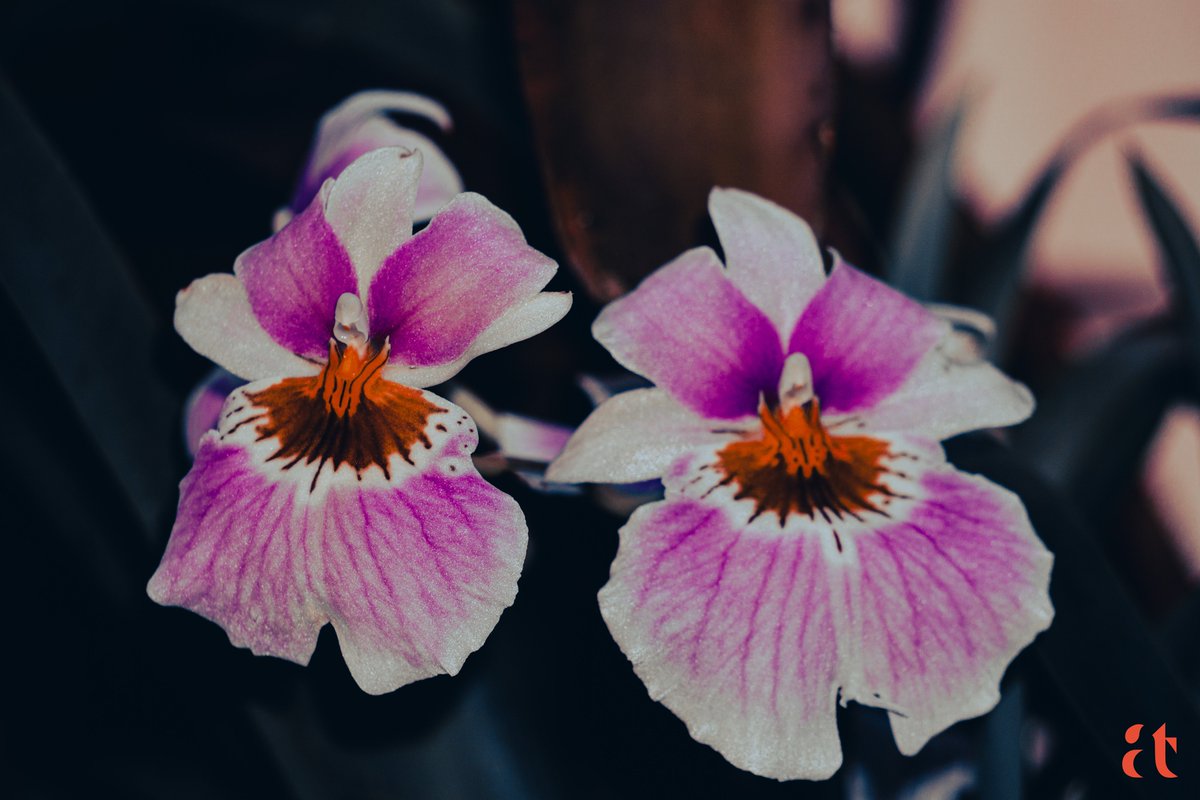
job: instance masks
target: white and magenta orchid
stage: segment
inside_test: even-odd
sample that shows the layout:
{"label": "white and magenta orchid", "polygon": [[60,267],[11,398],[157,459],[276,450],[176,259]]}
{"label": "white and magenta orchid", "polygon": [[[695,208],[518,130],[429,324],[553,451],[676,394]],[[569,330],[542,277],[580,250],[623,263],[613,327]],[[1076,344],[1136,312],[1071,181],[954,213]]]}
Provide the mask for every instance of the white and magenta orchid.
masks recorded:
{"label": "white and magenta orchid", "polygon": [[[398,125],[387,116],[388,112],[402,112],[423,117],[435,123],[443,130],[450,130],[451,122],[448,112],[437,102],[423,96],[405,92],[375,90],[354,94],[322,116],[290,206],[280,209],[274,216],[273,229],[277,231],[309,205],[327,180],[337,178],[346,167],[368,152],[385,147],[400,147],[421,152],[422,163],[413,211],[413,222],[424,223],[463,190],[462,180],[453,164],[437,145],[420,133]],[[185,414],[185,439],[190,453],[194,456],[203,432],[216,427],[224,400],[240,383],[227,371],[217,368],[194,390],[187,403]]]}
{"label": "white and magenta orchid", "polygon": [[222,625],[234,644],[301,663],[309,661],[320,627],[331,621],[352,676],[366,692],[379,694],[433,674],[454,673],[483,642],[515,595],[526,546],[526,524],[517,503],[479,477],[470,457],[477,443],[475,424],[459,407],[421,388],[449,379],[472,358],[544,331],[567,312],[570,295],[540,291],[556,271],[556,263],[528,246],[516,222],[481,196],[462,193],[443,208],[419,234],[410,233],[422,164],[421,152],[388,147],[369,152],[322,186],[311,204],[271,238],[240,255],[231,274],[207,275],[178,295],[176,329],[195,350],[250,383],[235,390],[224,404],[217,430],[202,435],[193,468],[182,482],[177,518],[164,556],[147,589],[156,602],[186,607]]}
{"label": "white and magenta orchid", "polygon": [[802,220],[768,201],[737,190],[714,190],[709,208],[725,254],[724,267],[710,248],[689,250],[601,312],[593,333],[620,363],[656,385],[614,396],[589,416],[546,475],[551,481],[632,482],[662,477],[666,499],[639,508],[621,530],[620,548],[600,597],[601,614],[651,694],[685,721],[693,737],[712,746],[738,767],[779,779],[828,778],[842,763],[835,706],[852,701],[887,709],[899,751],[914,754],[934,735],[956,721],[986,712],[998,701],[1000,679],[1011,659],[1053,619],[1047,590],[1052,558],[1035,535],[1018,497],[978,476],[962,473],[946,462],[939,441],[964,431],[1017,423],[1033,410],[1029,393],[986,362],[961,359],[948,345],[949,326],[917,303],[838,260],[828,277],[813,234]]}

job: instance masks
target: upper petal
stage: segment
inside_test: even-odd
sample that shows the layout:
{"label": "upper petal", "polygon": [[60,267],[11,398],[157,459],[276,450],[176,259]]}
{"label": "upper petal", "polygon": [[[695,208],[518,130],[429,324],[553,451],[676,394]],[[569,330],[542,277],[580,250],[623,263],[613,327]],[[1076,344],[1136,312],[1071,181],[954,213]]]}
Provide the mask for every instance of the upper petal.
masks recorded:
{"label": "upper petal", "polygon": [[318,196],[324,198],[326,219],[347,253],[357,275],[355,292],[365,298],[372,280],[383,264],[411,235],[415,200],[423,166],[422,152],[395,147],[390,147],[372,151],[356,159]]}
{"label": "upper petal", "polygon": [[425,220],[462,190],[462,181],[453,164],[441,149],[424,135],[396,124],[387,115],[388,111],[420,115],[435,123],[443,130],[450,130],[451,120],[444,107],[429,98],[407,92],[367,91],[354,94],[325,114],[320,121],[312,150],[291,205],[293,212],[303,209],[315,196],[326,179],[338,177],[344,169],[362,155],[384,147],[400,147],[421,152],[424,163],[413,213],[415,220]]}
{"label": "upper petal", "polygon": [[324,197],[319,195],[307,208],[271,237],[243,252],[235,262],[234,271],[245,287],[250,304],[260,325],[279,344],[300,356],[315,359],[324,359],[334,323],[334,313],[338,298],[344,293],[357,291],[357,280],[349,254],[325,216]]}
{"label": "upper petal", "polygon": [[[714,423],[699,416],[683,406],[664,391],[652,388],[633,390],[616,395],[598,407],[572,436],[563,451],[546,471],[547,480],[558,482],[632,483],[661,477],[672,462],[689,449],[730,439],[734,423]],[[750,418],[751,425],[758,422],[757,418]]]}
{"label": "upper petal", "polygon": [[976,429],[1014,425],[1028,418],[1034,409],[1033,397],[1025,386],[1011,379],[991,364],[982,360],[963,361],[939,345],[929,352],[896,391],[875,405],[854,414],[864,429],[875,431],[911,432],[940,440]]}
{"label": "upper petal", "polygon": [[621,364],[653,381],[700,415],[715,419],[731,419],[756,413],[761,393],[775,391],[782,364],[780,337],[768,319],[730,282],[714,253],[709,248],[698,248],[686,252],[645,279],[632,293],[606,306],[593,325],[593,334]]}
{"label": "upper petal", "polygon": [[468,351],[475,339],[508,311],[534,295],[549,281],[558,267],[555,262],[527,245],[519,227],[511,217],[479,195],[465,192],[440,211],[425,228],[391,256],[373,280],[368,293],[368,311],[372,336],[390,335],[392,343],[392,362],[415,366],[431,366],[451,363]]}
{"label": "upper petal", "polygon": [[824,262],[813,233],[806,222],[785,208],[748,192],[734,189],[713,189],[709,199],[709,212],[721,242],[730,281],[775,324],[782,337],[790,335],[803,309],[825,281]]}
{"label": "upper petal", "polygon": [[314,374],[319,370],[318,366],[297,356],[293,351],[278,344],[260,325],[252,309],[245,287],[234,275],[214,274],[197,280],[177,295],[174,322],[177,331],[192,348],[230,372],[247,380],[254,380],[271,375],[289,375],[298,376]]}
{"label": "upper petal", "polygon": [[393,363],[384,368],[384,374],[387,379],[406,385],[421,388],[444,382],[453,377],[474,358],[536,335],[553,325],[565,315],[571,306],[572,296],[567,292],[542,292],[512,307],[480,334],[462,354],[451,362],[429,366],[414,366]]}
{"label": "upper petal", "polygon": [[791,336],[788,353],[800,352],[807,356],[811,365],[815,392],[825,410],[842,412],[869,408],[897,390],[946,332],[946,324],[911,299],[839,260],[827,281],[804,310]]}
{"label": "upper petal", "polygon": [[434,395],[398,386],[381,386],[351,413],[386,416],[388,437],[378,437],[375,424],[344,424],[306,412],[324,402],[300,380],[259,381],[236,390],[225,406],[219,430],[204,436],[195,464],[182,485],[179,511],[165,555],[147,590],[158,603],[186,606],[222,625],[235,645],[305,663],[311,653],[320,626],[332,621],[351,672],[365,691],[378,694],[423,677],[458,670],[469,653],[478,648],[514,597],[527,541],[524,519],[515,502],[479,478],[469,457],[478,441],[473,423],[461,409]]}

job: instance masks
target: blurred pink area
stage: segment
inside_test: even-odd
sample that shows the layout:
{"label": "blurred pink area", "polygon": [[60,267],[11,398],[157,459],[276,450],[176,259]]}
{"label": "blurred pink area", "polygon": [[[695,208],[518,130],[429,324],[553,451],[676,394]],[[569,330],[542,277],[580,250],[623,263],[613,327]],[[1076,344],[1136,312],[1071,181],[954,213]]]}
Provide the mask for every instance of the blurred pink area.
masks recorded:
{"label": "blurred pink area", "polygon": [[[922,101],[917,125],[927,133],[964,95],[968,108],[956,158],[958,191],[985,225],[995,223],[1017,204],[1067,135],[1095,111],[1116,102],[1144,96],[1200,92],[1200,4],[1192,0],[1010,0],[1006,2],[950,1],[946,22]],[[1186,122],[1139,123],[1105,135],[1076,160],[1057,188],[1037,230],[1026,281],[1061,298],[1082,314],[1070,338],[1077,351],[1095,345],[1132,321],[1164,311],[1167,298],[1156,251],[1125,168],[1123,151],[1140,152],[1180,205],[1195,230],[1200,230],[1200,125]],[[1169,415],[1149,455],[1145,475],[1146,488],[1192,580],[1200,580],[1200,417],[1193,409],[1179,409]]]}
{"label": "blurred pink area", "polygon": [[904,8],[902,0],[833,0],[831,7],[834,42],[837,52],[856,64],[869,66],[889,59],[896,55]]}

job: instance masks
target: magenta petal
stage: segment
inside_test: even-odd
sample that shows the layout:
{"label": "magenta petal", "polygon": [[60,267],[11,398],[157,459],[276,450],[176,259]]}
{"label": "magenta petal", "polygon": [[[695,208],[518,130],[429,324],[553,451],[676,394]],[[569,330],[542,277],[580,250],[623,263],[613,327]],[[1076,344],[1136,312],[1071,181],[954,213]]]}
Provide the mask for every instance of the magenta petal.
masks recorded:
{"label": "magenta petal", "polygon": [[700,448],[679,458],[664,475],[667,499],[639,509],[621,531],[621,546],[599,601],[606,623],[651,693],[685,721],[693,737],[714,747],[735,765],[769,777],[821,779],[836,771],[841,759],[835,722],[835,703],[851,700],[888,709],[899,750],[912,755],[932,736],[953,723],[988,711],[999,699],[998,684],[1009,663],[1053,618],[1047,590],[1052,557],[1034,534],[1017,496],[979,477],[960,473],[944,462],[939,445],[926,438],[890,436],[880,483],[887,491],[879,513],[792,515],[785,521],[724,481],[712,449]]}
{"label": "magenta petal", "polygon": [[854,610],[848,640],[861,643],[862,685],[846,689],[848,698],[892,709],[891,722],[900,751],[909,755],[918,751],[930,737],[957,721],[988,712],[999,700],[999,681],[1012,658],[1050,624],[1053,614],[1047,591],[1052,557],[1033,533],[1018,497],[984,479],[945,467],[925,473],[920,482],[925,495],[905,519],[855,539],[860,570],[849,574]]}
{"label": "magenta petal", "polygon": [[842,653],[831,608],[831,577],[818,538],[803,535],[767,536],[742,530],[721,506],[679,497],[639,509],[621,531],[621,545],[610,580],[600,593],[600,606],[608,627],[654,699],[659,700],[686,722],[693,737],[714,747],[737,767],[770,777],[824,779],[842,763],[836,726],[837,670]]}
{"label": "magenta petal", "polygon": [[474,426],[460,408],[425,392],[422,398],[436,406],[423,433],[428,444],[388,458],[388,471],[375,464],[358,471],[348,464],[275,458],[281,440],[260,436],[264,410],[252,399],[284,382],[261,381],[236,390],[223,409],[220,428],[203,436],[192,471],[183,480],[176,522],[162,562],[147,586],[155,602],[186,607],[222,625],[234,645],[306,664],[322,625],[333,623],[350,671],[363,690],[377,695],[430,675],[457,672],[469,654],[479,648],[515,595],[526,547],[526,526],[517,503],[480,478],[469,457],[478,441]]}
{"label": "magenta petal", "polygon": [[317,194],[326,179],[337,177],[360,156],[377,149],[396,146],[421,151],[425,162],[416,196],[415,219],[427,220],[440,208],[462,190],[462,181],[453,165],[437,145],[423,135],[395,123],[386,115],[391,111],[421,116],[448,132],[452,121],[444,107],[429,98],[405,92],[383,91],[364,91],[351,96],[325,114],[320,121],[312,150],[291,204],[293,211],[302,210]]}
{"label": "magenta petal", "polygon": [[729,419],[756,414],[761,393],[775,392],[782,365],[780,338],[770,321],[731,284],[715,254],[707,247],[689,250],[645,279],[633,292],[607,306],[593,325],[593,334],[623,366],[646,377],[705,418]]}
{"label": "magenta petal", "polygon": [[511,217],[477,194],[467,193],[458,196],[432,219],[426,228],[403,244],[384,264],[370,285],[368,307],[372,336],[391,336],[391,362],[415,366],[445,364],[461,356],[478,336],[509,309],[537,294],[556,272],[556,263],[527,245],[520,229]]}
{"label": "magenta petal", "polygon": [[928,351],[936,345],[944,331],[944,323],[917,303],[877,280],[839,261],[826,282],[803,312],[791,337],[788,353],[800,352],[807,356],[812,368],[815,391],[823,410],[848,411],[870,407],[899,388]]}
{"label": "magenta petal", "polygon": [[375,695],[436,673],[456,674],[469,654],[480,647],[497,622],[502,611],[513,602],[525,552],[526,530],[522,513],[515,501],[473,473],[429,470],[393,489],[356,491],[354,486],[332,491],[328,499],[320,558],[330,615],[349,669],[364,690]]}
{"label": "magenta petal", "polygon": [[310,571],[304,554],[310,543],[299,498],[302,488],[294,482],[276,481],[258,469],[245,449],[220,443],[214,433],[203,439],[193,467],[183,481],[175,524],[162,562],[147,586],[150,597],[160,604],[184,606],[222,626],[235,646],[247,647],[257,654],[278,656],[306,665],[326,617],[319,596],[318,577]]}
{"label": "magenta petal", "polygon": [[318,195],[309,206],[272,237],[242,253],[235,263],[234,271],[245,286],[253,311],[260,324],[276,342],[295,353],[308,358],[325,360],[334,323],[334,313],[339,295],[357,291],[356,275],[348,253],[325,218],[323,195]]}

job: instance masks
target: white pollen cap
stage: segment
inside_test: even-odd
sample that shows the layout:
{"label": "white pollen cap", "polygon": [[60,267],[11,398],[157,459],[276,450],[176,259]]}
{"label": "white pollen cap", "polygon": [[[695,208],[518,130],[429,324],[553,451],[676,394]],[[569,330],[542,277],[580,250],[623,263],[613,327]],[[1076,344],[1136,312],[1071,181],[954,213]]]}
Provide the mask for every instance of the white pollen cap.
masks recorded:
{"label": "white pollen cap", "polygon": [[786,358],[782,371],[778,388],[781,409],[787,411],[804,405],[812,400],[814,396],[814,392],[811,366],[808,358],[802,353],[792,353]]}
{"label": "white pollen cap", "polygon": [[362,351],[368,335],[357,325],[363,319],[364,313],[362,302],[354,293],[342,293],[338,300],[335,309],[335,324],[332,336],[338,341],[356,348]]}
{"label": "white pollen cap", "polygon": [[351,327],[361,319],[363,314],[363,306],[361,301],[355,294],[347,292],[342,294],[338,299],[335,311],[335,320],[340,326]]}

